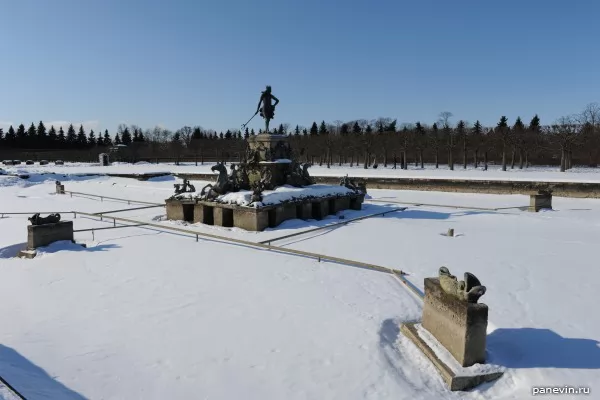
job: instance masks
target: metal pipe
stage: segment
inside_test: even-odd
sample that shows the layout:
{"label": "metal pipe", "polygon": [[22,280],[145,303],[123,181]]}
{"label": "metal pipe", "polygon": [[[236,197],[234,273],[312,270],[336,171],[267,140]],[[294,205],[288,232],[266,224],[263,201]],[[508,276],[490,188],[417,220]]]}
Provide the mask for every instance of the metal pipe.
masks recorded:
{"label": "metal pipe", "polygon": [[393,210],[388,210],[384,212],[376,213],[348,220],[344,220],[343,222],[338,222],[315,228],[283,236],[276,238],[266,240],[258,243],[266,243],[270,245],[272,242],[297,236],[302,235],[324,229],[328,229],[336,226],[349,224],[349,223],[381,215],[385,215],[387,213],[406,210],[406,207],[399,207]]}
{"label": "metal pipe", "polygon": [[[196,235],[227,243],[241,244],[249,247],[260,248],[280,252],[286,254],[296,255],[326,261],[384,272],[405,275],[404,271],[388,267],[352,260],[336,257],[321,254],[274,246],[270,246],[262,243],[254,242],[211,234],[184,229],[153,223],[145,223],[142,221],[126,218],[112,217],[116,220],[136,224],[144,223],[146,226],[171,231],[184,233],[190,235]],[[96,218],[99,216],[89,213],[79,212],[80,214]]]}

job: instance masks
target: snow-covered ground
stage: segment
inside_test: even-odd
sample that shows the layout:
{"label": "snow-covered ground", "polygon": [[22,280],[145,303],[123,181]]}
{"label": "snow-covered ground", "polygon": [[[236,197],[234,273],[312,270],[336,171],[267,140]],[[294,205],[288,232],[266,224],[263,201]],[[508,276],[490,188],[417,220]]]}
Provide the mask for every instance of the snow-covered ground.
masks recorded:
{"label": "snow-covered ground", "polygon": [[[331,176],[340,177],[347,174],[353,177],[377,177],[386,178],[395,177],[418,178],[460,179],[481,180],[543,181],[554,182],[585,182],[596,183],[600,182],[600,168],[575,168],[563,173],[559,172],[558,167],[535,166],[521,170],[517,168],[504,171],[497,165],[490,165],[486,172],[481,168],[474,169],[471,164],[465,171],[460,165],[456,165],[454,171],[449,170],[446,165],[440,165],[440,169],[435,169],[435,165],[425,165],[425,169],[417,168],[410,164],[408,170],[393,169],[391,164],[385,169],[381,163],[377,169],[370,168],[365,170],[362,166],[334,165],[330,167],[314,165],[308,171],[313,176]],[[108,174],[181,173],[215,173],[209,169],[215,164],[207,163],[197,166],[193,163],[183,163],[179,165],[169,164],[150,164],[143,161],[134,165],[126,163],[115,163],[104,168],[98,164],[80,163],[67,163],[61,166],[51,165],[40,166],[36,163],[35,165],[1,166],[6,172],[15,174],[24,173],[47,173],[51,172],[61,174]]]}
{"label": "snow-covered ground", "polygon": [[[406,270],[410,281],[422,289],[424,277],[434,276],[443,264],[456,276],[472,271],[488,289],[481,301],[490,307],[488,362],[507,368],[503,378],[467,393],[449,393],[434,369],[398,331],[398,322],[419,319],[422,302],[388,274],[240,246],[190,238],[158,229],[139,227],[97,231],[76,233],[76,240],[88,244],[87,249],[61,242],[44,249],[33,261],[12,258],[24,245],[28,215],[13,215],[0,219],[0,311],[4,322],[0,327],[0,374],[28,399],[284,399],[522,399],[531,396],[533,386],[591,386],[593,397],[600,378],[600,318],[594,310],[600,273],[595,263],[600,226],[600,200],[554,198],[554,211],[527,213],[514,208],[495,212],[421,206],[273,243],[278,245],[364,261]],[[12,177],[0,177],[0,212],[95,212],[125,208],[127,203],[54,194],[54,179],[63,180],[67,190],[159,203],[173,194],[174,177],[162,177],[143,182],[130,179],[86,176],[34,175],[27,181]],[[362,211],[343,211],[347,219],[376,212],[407,202],[496,208],[526,206],[527,196],[369,190],[371,197],[391,203],[366,203]],[[264,232],[246,232],[239,229],[188,225],[188,229],[260,242],[338,220],[333,216],[323,221],[288,221]],[[159,221],[165,209],[153,208],[114,214],[142,221]],[[79,216],[74,221],[76,230],[113,224]],[[441,235],[454,227],[456,238]],[[168,227],[182,223],[163,221]]]}

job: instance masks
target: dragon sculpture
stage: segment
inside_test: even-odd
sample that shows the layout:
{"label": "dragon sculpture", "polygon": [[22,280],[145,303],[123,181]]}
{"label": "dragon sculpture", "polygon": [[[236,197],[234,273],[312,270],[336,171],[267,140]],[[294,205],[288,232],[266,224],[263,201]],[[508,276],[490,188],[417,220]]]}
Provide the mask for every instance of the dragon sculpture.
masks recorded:
{"label": "dragon sculpture", "polygon": [[458,281],[456,277],[452,275],[447,267],[442,266],[439,270],[439,281],[443,291],[452,296],[469,303],[477,303],[478,299],[485,294],[486,289],[474,275],[468,272],[464,273],[464,281]]}

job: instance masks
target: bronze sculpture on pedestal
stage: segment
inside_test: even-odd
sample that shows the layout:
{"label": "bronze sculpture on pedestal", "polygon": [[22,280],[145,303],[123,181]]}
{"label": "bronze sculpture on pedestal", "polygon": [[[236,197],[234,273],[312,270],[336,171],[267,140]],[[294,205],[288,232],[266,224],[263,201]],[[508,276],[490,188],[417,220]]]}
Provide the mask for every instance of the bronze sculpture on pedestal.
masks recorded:
{"label": "bronze sculpture on pedestal", "polygon": [[[271,86],[266,86],[266,90],[262,92],[258,104],[256,113],[260,113],[261,117],[265,119],[266,124],[265,126],[266,128],[265,133],[269,133],[269,124],[270,120],[274,118],[275,106],[280,102],[271,92]],[[272,104],[272,100],[276,101]]]}

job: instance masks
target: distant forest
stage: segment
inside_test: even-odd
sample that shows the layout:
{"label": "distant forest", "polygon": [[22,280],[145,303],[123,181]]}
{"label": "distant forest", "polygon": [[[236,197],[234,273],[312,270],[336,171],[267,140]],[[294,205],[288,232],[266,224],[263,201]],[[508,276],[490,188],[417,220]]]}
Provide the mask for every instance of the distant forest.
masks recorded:
{"label": "distant forest", "polygon": [[[396,119],[380,118],[373,120],[360,119],[351,121],[313,122],[309,127],[281,124],[270,133],[289,135],[296,156],[302,161],[326,166],[346,164],[366,168],[381,166],[405,169],[411,167],[423,168],[426,163],[451,169],[473,167],[486,169],[489,163],[500,164],[502,169],[525,168],[531,165],[558,165],[563,172],[577,165],[597,167],[600,155],[600,107],[596,102],[587,105],[581,113],[560,118],[551,124],[543,124],[536,114],[529,122],[518,118],[513,122],[502,116],[495,126],[484,126],[477,121],[472,124],[463,120],[453,121],[453,113],[441,112],[438,120],[432,123],[419,122],[398,124]],[[144,130],[136,125],[119,125],[113,137],[109,132],[86,132],[82,125],[77,128],[70,125],[65,133],[62,127],[46,126],[41,121],[37,126],[32,122],[27,129],[23,123],[16,128],[11,127],[5,132],[0,128],[0,157],[16,156],[34,159],[60,157],[67,160],[97,160],[97,155],[120,144],[119,157],[126,161],[178,160],[241,161],[244,157],[247,137],[263,132],[246,129],[218,132],[198,126],[185,126],[173,132],[160,126]]]}

